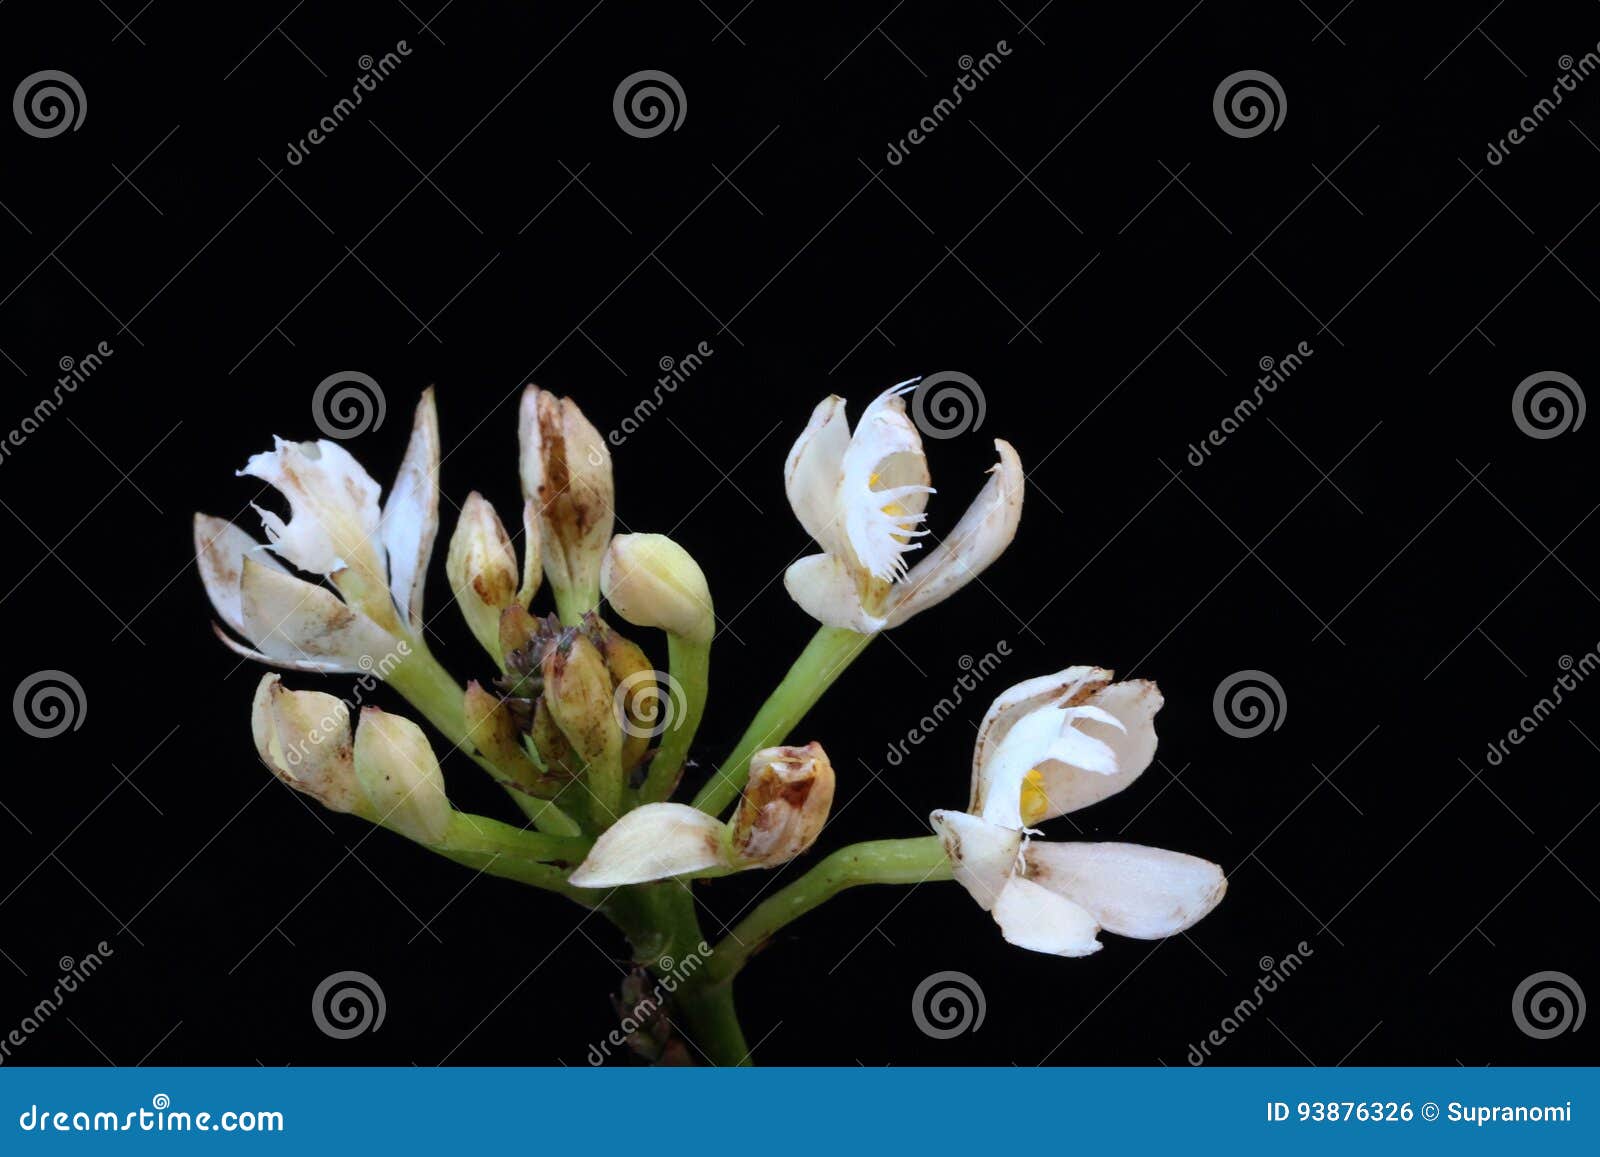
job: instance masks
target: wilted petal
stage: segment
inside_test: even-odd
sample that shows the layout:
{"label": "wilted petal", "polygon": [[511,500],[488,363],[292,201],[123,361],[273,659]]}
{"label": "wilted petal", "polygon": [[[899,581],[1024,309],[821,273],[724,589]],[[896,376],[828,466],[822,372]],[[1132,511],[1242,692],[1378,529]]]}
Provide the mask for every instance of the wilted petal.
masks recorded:
{"label": "wilted petal", "polygon": [[886,625],[886,620],[867,613],[854,579],[841,557],[829,554],[816,554],[798,560],[787,569],[784,578],[785,588],[801,609],[824,625],[852,630],[865,634],[874,633]]}
{"label": "wilted petal", "polygon": [[1125,843],[1037,843],[1030,844],[1026,852],[1028,880],[1068,898],[1090,912],[1108,932],[1139,939],[1158,939],[1188,929],[1216,907],[1226,891],[1226,879],[1218,865],[1181,853]]}
{"label": "wilted petal", "polygon": [[524,392],[520,413],[521,475],[524,498],[537,501],[541,526],[540,543],[545,570],[560,596],[573,598],[580,610],[592,609],[598,600],[601,560],[612,535],[614,520],[614,481],[609,448],[604,438],[570,398],[561,398],[530,385]]}
{"label": "wilted petal", "polygon": [[1007,942],[1030,950],[1069,957],[1088,956],[1102,947],[1096,938],[1099,928],[1092,914],[1072,901],[1027,879],[1014,878],[1005,885],[993,910],[993,915]]}
{"label": "wilted petal", "polygon": [[951,596],[994,562],[1014,538],[1020,520],[1025,482],[1019,458],[1009,442],[995,440],[999,461],[990,471],[990,479],[949,535],[929,551],[892,589],[887,614],[890,625],[897,625],[917,613]]}
{"label": "wilted petal", "polygon": [[716,818],[693,807],[674,803],[650,803],[631,811],[600,835],[584,862],[569,876],[569,882],[576,887],[605,888],[640,883],[706,869],[726,862],[726,828]]}
{"label": "wilted petal", "polygon": [[451,812],[438,762],[420,726],[403,717],[369,707],[363,708],[354,743],[354,762],[357,776],[371,804],[375,821],[422,844],[436,844],[444,839],[449,829]]}
{"label": "wilted petal", "polygon": [[240,596],[240,586],[243,562],[246,558],[281,573],[285,570],[271,554],[268,548],[236,525],[224,519],[198,513],[194,515],[193,531],[197,564],[206,591],[218,615],[227,626],[241,635],[245,633]]}
{"label": "wilted petal", "polygon": [[341,699],[320,692],[295,692],[283,687],[278,676],[267,674],[258,685],[252,708],[252,730],[258,751],[264,763],[291,788],[313,797],[331,810],[370,816],[370,809],[355,774],[348,708]]}
{"label": "wilted petal", "polygon": [[828,819],[835,788],[835,773],[821,745],[814,742],[803,747],[785,746],[762,749],[751,756],[749,777],[732,824],[733,847],[739,863],[769,868],[790,861],[810,848]]}
{"label": "wilted petal", "polygon": [[274,512],[259,511],[274,551],[301,570],[326,576],[348,567],[382,579],[387,573],[378,554],[382,518],[378,506],[379,487],[343,446],[328,440],[295,444],[275,437],[275,450],[253,455],[239,474],[256,477],[276,487],[290,504],[291,520],[287,523]]}
{"label": "wilted petal", "polygon": [[416,409],[410,441],[392,489],[382,510],[382,539],[388,554],[392,597],[411,627],[421,627],[426,570],[438,529],[440,442],[434,392],[431,386],[424,391]]}
{"label": "wilted petal", "polygon": [[1021,832],[990,823],[980,817],[962,812],[941,810],[931,813],[930,820],[952,866],[954,877],[984,910],[992,910],[1007,883],[1018,869],[1022,838]]}
{"label": "wilted petal", "polygon": [[243,635],[255,644],[266,661],[296,666],[310,663],[314,669],[354,673],[382,669],[383,660],[398,650],[398,640],[359,612],[352,609],[329,591],[247,558],[242,565],[241,591]]}
{"label": "wilted petal", "polygon": [[833,394],[815,407],[807,426],[792,447],[785,465],[785,487],[790,504],[805,530],[827,551],[838,554],[844,532],[837,500],[843,472],[843,459],[851,437],[843,398]]}

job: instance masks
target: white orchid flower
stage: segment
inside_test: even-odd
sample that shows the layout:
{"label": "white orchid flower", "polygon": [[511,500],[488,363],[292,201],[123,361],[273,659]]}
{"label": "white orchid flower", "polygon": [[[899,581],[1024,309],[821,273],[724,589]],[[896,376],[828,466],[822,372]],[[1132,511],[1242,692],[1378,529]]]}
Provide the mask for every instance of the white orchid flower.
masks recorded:
{"label": "white orchid flower", "polygon": [[1024,480],[1019,458],[1009,442],[995,440],[999,460],[985,486],[947,538],[911,567],[907,555],[918,549],[928,496],[933,493],[920,435],[905,410],[902,395],[915,387],[915,380],[889,389],[870,404],[851,433],[842,397],[832,396],[820,403],[788,456],[785,472],[786,492],[798,519],[823,551],[791,564],[785,576],[786,589],[801,608],[825,625],[869,634],[897,624],[954,593],[988,567],[1012,541],[1020,518]]}
{"label": "white orchid flower", "polygon": [[1147,681],[1112,683],[1112,672],[1092,667],[1075,667],[1011,687],[994,702],[981,725],[975,756],[970,811],[934,811],[930,820],[942,841],[957,881],[995,918],[1006,940],[1023,948],[1066,956],[1084,956],[1099,950],[1098,931],[1141,939],[1157,939],[1186,930],[1221,901],[1227,882],[1219,866],[1186,854],[1124,843],[1054,843],[1030,840],[1034,824],[1086,807],[1127,787],[1150,765],[1156,746],[1153,718],[1163,703],[1158,687]]}
{"label": "white orchid flower", "polygon": [[[250,643],[247,647],[217,628],[220,639],[239,654],[273,666],[326,673],[367,672],[406,641],[420,640],[424,577],[438,527],[439,436],[432,389],[419,402],[408,448],[387,502],[380,509],[378,485],[348,451],[336,442],[292,443],[277,438],[272,451],[253,456],[239,474],[257,477],[275,486],[290,503],[290,520],[258,508],[269,542],[263,545],[235,523],[197,513],[194,523],[197,562],[205,588],[222,623]],[[330,580],[340,594],[292,575],[277,559]]]}

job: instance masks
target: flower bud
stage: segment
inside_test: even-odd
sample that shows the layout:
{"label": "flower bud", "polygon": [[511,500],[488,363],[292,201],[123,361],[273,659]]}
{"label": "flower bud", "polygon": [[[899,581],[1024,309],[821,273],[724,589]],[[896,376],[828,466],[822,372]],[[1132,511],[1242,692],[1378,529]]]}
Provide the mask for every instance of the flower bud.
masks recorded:
{"label": "flower bud", "polygon": [[439,764],[421,728],[406,718],[366,706],[362,711],[354,742],[354,769],[369,801],[375,821],[419,843],[431,845],[443,841],[450,826],[451,812]]}
{"label": "flower bud", "polygon": [[[447,556],[447,575],[458,605],[475,636],[490,653],[500,659],[500,620],[503,611],[514,604],[527,605],[518,586],[517,559],[507,532],[492,505],[476,491],[467,497],[450,543]],[[530,540],[530,550],[537,551],[536,540]]]}
{"label": "flower bud", "polygon": [[614,698],[620,711],[623,735],[621,760],[625,778],[635,770],[648,750],[652,739],[660,733],[657,723],[662,711],[655,669],[642,648],[594,616],[588,616],[584,629],[602,655],[615,689]]}
{"label": "flower bud", "polygon": [[544,654],[542,669],[544,683],[542,701],[579,760],[585,765],[589,788],[594,797],[596,818],[608,824],[620,810],[622,781],[621,760],[622,733],[614,703],[614,689],[604,660],[590,639],[571,629]]}
{"label": "flower bud", "polygon": [[319,692],[293,692],[282,686],[279,676],[268,673],[258,685],[252,708],[252,729],[258,753],[269,768],[287,785],[318,800],[330,810],[370,817],[371,811],[355,773],[348,710],[341,699]]}
{"label": "flower bud", "polygon": [[686,550],[666,536],[657,534],[624,534],[613,537],[604,558],[600,581],[605,597],[620,617],[635,625],[660,628],[698,644],[710,643],[715,627],[711,598],[704,572]]}
{"label": "flower bud", "polygon": [[467,686],[463,704],[468,740],[486,758],[515,786],[532,794],[547,795],[540,770],[523,746],[522,731],[506,701],[472,681]]}
{"label": "flower bud", "polygon": [[629,812],[599,836],[583,863],[571,875],[568,882],[579,888],[608,888],[650,881],[722,866],[727,858],[727,828],[715,817],[682,803],[650,803]]}
{"label": "flower bud", "polygon": [[802,747],[785,746],[761,749],[752,756],[750,776],[732,824],[732,847],[735,858],[744,866],[774,867],[804,853],[815,841],[829,815],[835,787],[834,771],[822,747],[814,742]]}
{"label": "flower bud", "polygon": [[610,539],[614,520],[614,485],[610,453],[604,438],[571,401],[530,385],[524,392],[520,412],[521,477],[524,500],[536,504],[544,568],[555,591],[563,621],[571,624],[598,604],[601,560]]}

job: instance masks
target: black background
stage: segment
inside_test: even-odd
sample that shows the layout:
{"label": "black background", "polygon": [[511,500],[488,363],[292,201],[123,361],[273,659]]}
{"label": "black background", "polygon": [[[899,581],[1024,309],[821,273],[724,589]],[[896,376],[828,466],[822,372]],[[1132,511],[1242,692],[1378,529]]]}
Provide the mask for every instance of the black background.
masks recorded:
{"label": "black background", "polygon": [[[0,124],[0,426],[16,429],[71,359],[109,342],[107,362],[2,464],[4,689],[45,667],[70,671],[86,691],[82,726],[50,741],[4,728],[0,1031],[18,1023],[55,982],[56,962],[108,940],[116,955],[6,1063],[580,1063],[611,1022],[622,940],[562,901],[450,866],[395,838],[305,806],[257,765],[246,724],[257,671],[217,645],[189,554],[191,510],[241,518],[260,489],[231,473],[275,434],[312,438],[311,390],[338,369],[370,373],[384,388],[387,422],[350,446],[387,487],[420,389],[436,384],[446,448],[444,526],[429,585],[430,643],[463,678],[486,673],[442,583],[443,538],[469,489],[516,508],[516,395],[528,380],[577,398],[601,430],[616,429],[673,360],[706,341],[715,353],[616,453],[619,529],[670,531],[705,564],[721,620],[700,759],[719,759],[812,628],[777,579],[807,544],[782,495],[781,460],[815,402],[834,391],[859,408],[891,382],[947,369],[972,375],[988,405],[980,432],[929,444],[941,533],[980,485],[992,435],[1015,442],[1031,483],[1018,540],[982,582],[876,643],[801,728],[833,753],[841,790],[823,845],[924,832],[927,811],[965,803],[973,728],[992,693],[1074,662],[1161,682],[1160,761],[1127,793],[1074,817],[1085,833],[1198,853],[1229,870],[1226,902],[1188,935],[1152,944],[1109,937],[1097,957],[1073,962],[1017,951],[954,885],[857,890],[791,927],[738,982],[747,1033],[762,1063],[1176,1064],[1252,990],[1262,961],[1310,946],[1305,966],[1218,1050],[1215,1063],[1593,1063],[1595,1028],[1536,1041],[1516,1029],[1510,997],[1529,973],[1558,969],[1595,992],[1597,688],[1585,685],[1497,768],[1484,755],[1598,640],[1593,420],[1551,440],[1527,437],[1512,419],[1511,392],[1529,374],[1556,369],[1593,389],[1600,278],[1600,80],[1589,79],[1497,167],[1484,156],[1600,37],[1594,5],[1436,8],[1408,17],[1377,4],[1020,5],[514,4],[185,5],[14,0],[0,11],[0,82],[61,68],[85,89],[87,120],[49,140]],[[319,1033],[307,1007],[317,982],[343,968],[371,973],[388,998],[382,1029],[345,1042]],[[945,968],[969,973],[987,996],[983,1027],[945,1042],[922,1035],[909,1012],[918,981]],[[642,68],[671,73],[688,98],[682,127],[646,140],[622,133],[611,112],[617,83]],[[1211,110],[1218,82],[1244,68],[1270,72],[1287,94],[1283,124],[1248,140],[1223,133]],[[1237,740],[1212,717],[1217,684],[1245,668],[1270,672],[1288,704],[1279,729]],[[901,767],[885,752],[1002,639],[1011,653],[992,680]],[[1276,360],[1306,341],[1314,355],[1200,467],[1185,459]],[[285,153],[400,39],[411,56],[298,166]],[[898,166],[885,155],[1000,40],[1011,55]],[[775,881],[752,873],[700,889],[712,929]],[[458,804],[503,814],[479,775],[454,758],[446,769]]]}

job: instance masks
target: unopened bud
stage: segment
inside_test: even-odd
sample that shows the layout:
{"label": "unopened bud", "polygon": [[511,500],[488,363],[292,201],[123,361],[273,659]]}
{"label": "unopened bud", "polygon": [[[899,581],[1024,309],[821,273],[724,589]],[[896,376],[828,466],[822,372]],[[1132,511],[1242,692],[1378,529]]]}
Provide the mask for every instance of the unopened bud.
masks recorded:
{"label": "unopened bud", "polygon": [[613,685],[604,660],[590,639],[571,629],[545,653],[542,666],[543,704],[585,767],[590,790],[596,803],[596,817],[607,823],[619,812],[622,783],[621,760],[622,733],[614,702]]}
{"label": "unopened bud", "polygon": [[642,648],[593,615],[585,619],[584,631],[595,644],[605,662],[614,687],[615,706],[620,713],[623,733],[621,761],[625,777],[633,773],[648,750],[652,739],[660,732],[657,725],[661,710],[655,670]]}
{"label": "unopened bud", "polygon": [[521,476],[524,499],[536,504],[544,568],[554,589],[563,620],[571,624],[598,604],[601,560],[610,539],[614,520],[614,485],[611,460],[606,441],[573,402],[530,385],[524,392],[520,413]]}
{"label": "unopened bud", "polygon": [[506,531],[493,506],[476,491],[467,496],[448,549],[447,573],[452,591],[469,626],[482,645],[498,659],[502,656],[500,645],[500,621],[503,612],[512,605],[527,606],[520,596],[516,555]]}
{"label": "unopened bud", "polygon": [[354,763],[356,774],[373,810],[373,818],[381,824],[420,843],[434,845],[445,839],[450,825],[451,811],[438,762],[420,726],[403,717],[369,707],[363,708],[354,743]]}
{"label": "unopened bud", "polygon": [[348,709],[339,698],[319,692],[295,692],[284,687],[277,675],[267,674],[258,685],[252,708],[252,729],[256,747],[264,763],[287,785],[312,797],[331,810],[370,817],[370,809],[355,773]]}
{"label": "unopened bud", "polygon": [[732,825],[733,856],[745,866],[771,867],[789,861],[809,849],[827,821],[834,793],[836,777],[823,747],[814,742],[802,747],[785,746],[763,749],[752,755],[750,776]]}
{"label": "unopened bud", "polygon": [[620,617],[635,625],[660,628],[697,644],[709,644],[715,629],[711,598],[704,573],[688,552],[667,536],[656,534],[622,534],[613,538],[605,555],[600,581],[605,597]]}
{"label": "unopened bud", "polygon": [[546,794],[539,769],[523,746],[523,734],[508,703],[474,681],[468,683],[463,702],[468,741],[517,787],[534,794]]}

